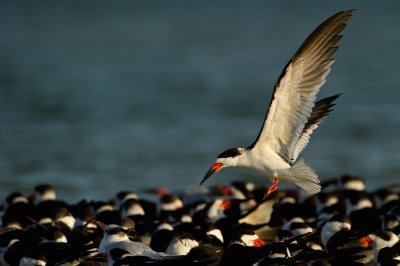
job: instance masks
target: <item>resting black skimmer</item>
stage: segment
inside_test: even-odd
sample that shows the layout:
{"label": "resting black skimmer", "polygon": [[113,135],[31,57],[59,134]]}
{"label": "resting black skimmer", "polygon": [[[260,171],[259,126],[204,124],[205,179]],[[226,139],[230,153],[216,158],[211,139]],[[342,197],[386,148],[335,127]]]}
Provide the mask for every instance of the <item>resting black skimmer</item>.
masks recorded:
{"label": "resting black skimmer", "polygon": [[354,9],[337,13],[329,18],[316,28],[304,42],[286,66],[276,82],[273,94],[266,117],[258,136],[253,144],[246,148],[232,148],[221,153],[204,177],[200,184],[207,180],[210,176],[225,167],[241,167],[255,169],[275,182],[265,192],[264,198],[277,189],[277,185],[280,180],[294,183],[309,193],[318,193],[321,189],[320,182],[316,173],[303,159],[297,160],[298,155],[306,146],[313,131],[330,111],[334,101],[339,95],[329,97],[316,102],[316,95],[324,83],[334,61],[332,56],[338,48],[336,44],[341,38],[340,32],[345,28],[347,22],[355,12]]}

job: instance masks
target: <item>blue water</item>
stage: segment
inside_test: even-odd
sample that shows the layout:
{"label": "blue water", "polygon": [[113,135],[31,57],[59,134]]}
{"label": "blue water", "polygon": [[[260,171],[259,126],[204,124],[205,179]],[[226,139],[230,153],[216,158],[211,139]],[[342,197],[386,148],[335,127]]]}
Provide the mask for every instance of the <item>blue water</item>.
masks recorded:
{"label": "blue water", "polygon": [[[350,22],[335,56],[336,61],[319,98],[341,93],[334,110],[314,133],[303,155],[317,172],[322,180],[347,173],[365,177],[370,188],[396,183],[400,176],[400,86],[398,80],[400,69],[399,1],[385,1],[385,5],[372,1],[129,1],[94,1],[1,1],[0,9],[0,198],[4,198],[13,190],[29,193],[38,183],[50,183],[56,187],[59,197],[70,200],[111,198],[117,191],[129,189],[141,193],[145,188],[164,187],[173,190],[197,185],[218,154],[228,148],[237,146],[248,147],[257,135],[269,103],[274,83],[284,66],[308,34],[325,19],[340,10],[357,8],[358,12]],[[235,168],[221,171],[204,184],[210,185],[248,178],[260,184],[269,184],[266,179],[250,171]]]}

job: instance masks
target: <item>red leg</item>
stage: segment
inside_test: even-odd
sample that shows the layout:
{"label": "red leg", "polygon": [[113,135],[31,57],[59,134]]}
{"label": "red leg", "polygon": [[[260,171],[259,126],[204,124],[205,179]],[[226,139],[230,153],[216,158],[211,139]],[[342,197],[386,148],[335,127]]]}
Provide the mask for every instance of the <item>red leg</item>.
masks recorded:
{"label": "red leg", "polygon": [[264,200],[273,192],[277,189],[277,185],[279,182],[279,180],[276,176],[274,182],[269,188],[268,188],[264,195],[263,200]]}

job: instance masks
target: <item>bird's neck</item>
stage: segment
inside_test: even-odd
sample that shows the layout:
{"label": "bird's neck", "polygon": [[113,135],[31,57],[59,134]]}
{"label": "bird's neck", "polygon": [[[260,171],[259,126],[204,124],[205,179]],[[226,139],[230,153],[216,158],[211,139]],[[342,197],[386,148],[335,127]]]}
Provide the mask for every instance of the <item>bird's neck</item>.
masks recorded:
{"label": "bird's neck", "polygon": [[236,164],[235,166],[246,168],[252,167],[253,166],[252,159],[251,150],[245,149],[244,148],[244,152],[238,156],[237,161],[236,159]]}

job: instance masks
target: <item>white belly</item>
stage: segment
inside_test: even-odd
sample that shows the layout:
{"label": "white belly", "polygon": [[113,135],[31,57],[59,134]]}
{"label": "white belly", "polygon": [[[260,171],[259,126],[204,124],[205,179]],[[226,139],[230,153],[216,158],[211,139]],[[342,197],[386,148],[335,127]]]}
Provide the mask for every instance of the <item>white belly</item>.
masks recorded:
{"label": "white belly", "polygon": [[240,166],[253,169],[258,171],[262,174],[268,177],[272,178],[277,175],[284,174],[292,166],[288,163],[276,153],[271,149],[268,146],[263,149],[255,148],[245,153],[246,158]]}

